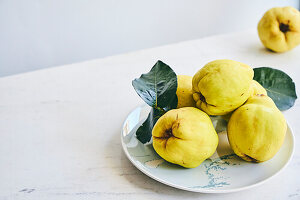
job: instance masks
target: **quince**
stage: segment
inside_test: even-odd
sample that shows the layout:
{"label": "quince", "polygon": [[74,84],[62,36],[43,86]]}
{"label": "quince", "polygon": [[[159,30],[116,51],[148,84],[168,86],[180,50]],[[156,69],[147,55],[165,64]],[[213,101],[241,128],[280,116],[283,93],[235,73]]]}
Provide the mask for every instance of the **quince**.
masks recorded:
{"label": "quince", "polygon": [[269,49],[276,52],[284,52],[289,50],[297,46],[300,42],[300,12],[296,9],[292,7],[276,7],[267,11],[264,15],[259,22],[257,27],[258,31],[259,37],[264,46]]}
{"label": "quince", "polygon": [[193,95],[192,84],[192,76],[182,75],[178,75],[177,78],[178,85],[176,93],[178,98],[178,101],[177,108],[188,107],[195,107],[195,102],[192,95]]}
{"label": "quince", "polygon": [[238,156],[247,161],[256,162],[262,162],[271,159],[278,151],[283,143],[287,128],[286,121],[283,115],[276,106],[272,100],[272,99],[264,95],[256,95],[249,98],[246,103],[235,111],[233,113],[229,121],[227,129],[229,142],[232,149]]}
{"label": "quince", "polygon": [[180,165],[187,168],[193,168],[199,166],[203,161],[211,156],[216,150],[218,143],[218,136],[208,115],[199,109],[191,107],[184,107],[186,108],[174,109],[169,111],[159,118],[152,131],[153,141],[153,146],[156,152],[164,159],[169,162]]}
{"label": "quince", "polygon": [[196,106],[204,111],[210,115],[224,115],[229,113],[237,108],[243,104],[248,98],[252,94],[251,85],[252,79],[254,75],[253,69],[249,66],[245,64],[236,61],[230,60],[216,60],[207,64],[194,75],[192,83],[194,92],[193,97],[196,102]]}
{"label": "quince", "polygon": [[254,80],[252,80],[251,86],[253,93],[252,91],[252,95],[262,94],[267,96],[267,92],[263,86],[261,86],[261,84]]}

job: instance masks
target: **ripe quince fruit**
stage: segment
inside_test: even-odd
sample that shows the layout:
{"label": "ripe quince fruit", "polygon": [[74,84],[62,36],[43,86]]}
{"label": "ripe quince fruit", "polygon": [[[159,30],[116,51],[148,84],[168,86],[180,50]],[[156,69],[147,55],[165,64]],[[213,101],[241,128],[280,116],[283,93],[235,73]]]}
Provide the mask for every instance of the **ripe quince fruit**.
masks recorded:
{"label": "ripe quince fruit", "polygon": [[262,94],[267,96],[267,92],[263,86],[255,80],[252,80],[251,86],[253,93],[252,91],[252,95],[255,95]]}
{"label": "ripe quince fruit", "polygon": [[164,159],[169,162],[180,165],[187,168],[194,168],[200,165],[203,161],[211,156],[216,150],[218,143],[218,136],[208,115],[199,109],[191,107],[184,107],[186,108],[174,109],[169,111],[159,118],[152,131],[153,141],[153,146],[156,152]]}
{"label": "ripe quince fruit", "polygon": [[207,64],[202,68],[194,75],[192,83],[194,92],[193,97],[196,103],[196,106],[210,115],[224,115],[234,110],[243,104],[248,98],[252,92],[251,87],[252,79],[254,75],[253,69],[249,66],[240,62],[235,61],[231,60],[216,60]]}
{"label": "ripe quince fruit", "polygon": [[245,104],[234,111],[228,123],[227,132],[230,145],[233,150],[238,156],[247,161],[256,162],[262,162],[271,159],[279,150],[283,143],[287,128],[286,121],[283,115],[272,100],[272,99],[265,95],[256,95],[250,97]]}
{"label": "ripe quince fruit", "polygon": [[259,22],[257,27],[258,31],[259,37],[264,46],[269,49],[276,52],[284,52],[294,48],[300,43],[300,12],[296,9],[292,7],[276,7],[267,11],[264,15]]}
{"label": "ripe quince fruit", "polygon": [[176,93],[178,98],[178,101],[177,108],[188,107],[195,107],[195,102],[193,98],[192,81],[193,76],[183,75],[178,75],[177,77],[177,81],[178,85]]}

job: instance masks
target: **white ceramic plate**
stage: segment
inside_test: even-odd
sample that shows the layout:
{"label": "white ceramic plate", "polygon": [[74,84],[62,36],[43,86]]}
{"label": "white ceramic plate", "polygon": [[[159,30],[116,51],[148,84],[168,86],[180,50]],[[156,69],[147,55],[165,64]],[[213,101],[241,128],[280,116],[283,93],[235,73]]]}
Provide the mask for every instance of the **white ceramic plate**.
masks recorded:
{"label": "white ceramic plate", "polygon": [[259,185],[280,172],[290,161],[294,150],[294,138],[290,127],[288,127],[286,137],[283,145],[278,153],[271,160],[261,163],[252,163],[244,161],[234,154],[229,145],[225,129],[225,122],[220,118],[212,118],[214,126],[219,134],[219,144],[216,153],[208,159],[202,163],[199,167],[191,169],[187,169],[177,165],[169,163],[161,158],[154,150],[151,143],[144,145],[137,140],[135,134],[136,130],[139,126],[147,118],[150,108],[145,105],[137,108],[130,113],[124,123],[121,136],[121,140],[124,151],[129,160],[141,171],[150,177],[160,182],[173,187],[189,191],[208,193],[224,193],[238,191],[250,188]]}

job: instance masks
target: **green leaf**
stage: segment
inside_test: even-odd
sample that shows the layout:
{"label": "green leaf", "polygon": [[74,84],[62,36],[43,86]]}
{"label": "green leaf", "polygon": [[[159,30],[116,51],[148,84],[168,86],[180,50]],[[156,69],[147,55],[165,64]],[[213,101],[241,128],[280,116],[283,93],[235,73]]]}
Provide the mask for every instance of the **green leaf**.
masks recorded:
{"label": "green leaf", "polygon": [[260,83],[266,90],[268,94],[268,95],[275,103],[278,108],[283,111],[288,109],[293,106],[295,101],[297,97],[295,89],[295,84],[291,78],[285,73],[282,71],[268,67],[261,67],[259,68],[254,68],[254,77],[253,79]]}
{"label": "green leaf", "polygon": [[152,136],[152,130],[156,122],[161,115],[162,117],[162,113],[158,110],[154,108],[152,108],[147,118],[143,124],[137,129],[136,134],[137,139],[143,143],[144,144],[150,141]]}
{"label": "green leaf", "polygon": [[171,108],[176,108],[177,104],[177,98],[176,94],[177,86],[177,77],[174,71],[167,65],[161,61],[157,61],[157,62],[147,74],[142,74],[141,77],[132,81],[132,84],[137,93],[149,106],[154,107],[158,109],[162,109],[171,105]]}
{"label": "green leaf", "polygon": [[137,93],[148,105],[152,107],[151,111],[148,116],[144,123],[139,127],[136,133],[137,139],[143,143],[150,142],[152,135],[152,129],[159,117],[160,117],[169,110],[173,109],[177,107],[178,99],[176,94],[177,86],[177,77],[174,71],[167,65],[161,61],[158,61],[147,74],[142,74],[141,77],[132,81],[132,84]]}

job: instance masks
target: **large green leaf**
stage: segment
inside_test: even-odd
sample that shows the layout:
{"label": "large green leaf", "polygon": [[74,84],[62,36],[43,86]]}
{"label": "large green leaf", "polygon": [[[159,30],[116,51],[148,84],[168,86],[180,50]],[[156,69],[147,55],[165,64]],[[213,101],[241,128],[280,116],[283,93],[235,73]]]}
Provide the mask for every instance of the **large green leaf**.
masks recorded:
{"label": "large green leaf", "polygon": [[[159,109],[167,107],[171,105],[175,109],[177,105],[177,98],[176,94],[177,86],[177,78],[175,72],[167,65],[161,61],[157,61],[150,71],[146,74],[142,74],[141,77],[132,81],[132,85],[138,94],[149,106],[154,107]],[[175,103],[176,106],[174,107]]]}
{"label": "large green leaf", "polygon": [[291,78],[285,73],[282,71],[268,67],[262,67],[258,68],[254,68],[254,79],[258,82],[265,88],[267,92],[269,97],[274,101],[277,107],[281,110],[286,110],[293,106],[295,101],[297,97],[295,89],[295,84]]}
{"label": "large green leaf", "polygon": [[143,143],[150,142],[152,135],[152,129],[159,117],[169,110],[176,108],[178,101],[176,93],[177,87],[177,77],[174,71],[167,65],[161,61],[158,61],[152,68],[149,73],[141,75],[141,77],[132,81],[132,84],[137,93],[146,103],[152,107],[151,111],[148,116],[144,123],[139,127],[136,133],[137,139]]}

